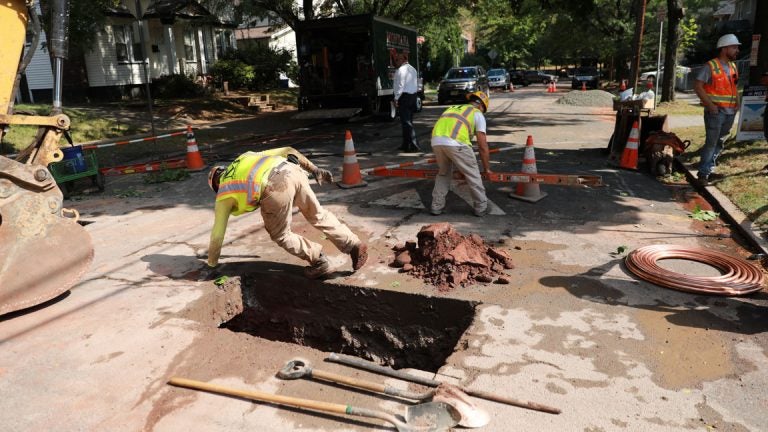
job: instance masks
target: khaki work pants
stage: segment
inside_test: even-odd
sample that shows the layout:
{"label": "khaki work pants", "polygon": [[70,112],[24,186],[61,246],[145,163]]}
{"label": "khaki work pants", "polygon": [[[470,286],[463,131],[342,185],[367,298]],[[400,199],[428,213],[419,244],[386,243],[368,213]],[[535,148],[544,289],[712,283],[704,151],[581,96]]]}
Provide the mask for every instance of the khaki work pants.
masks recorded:
{"label": "khaki work pants", "polygon": [[474,213],[481,213],[485,211],[488,205],[484,187],[480,174],[477,160],[471,147],[465,145],[459,146],[451,146],[437,145],[432,147],[439,168],[432,195],[431,211],[436,212],[441,212],[445,206],[445,198],[450,189],[454,167],[460,171],[466,178],[473,201]]}
{"label": "khaki work pants", "polygon": [[358,237],[345,225],[339,222],[335,216],[321,206],[310,186],[307,176],[299,166],[292,163],[287,163],[272,171],[260,201],[260,207],[266,230],[273,241],[291,254],[312,263],[316,262],[320,256],[323,247],[291,231],[292,208],[295,204],[307,220],[316,228],[323,232],[327,237],[342,253],[349,254],[353,248],[361,243]]}

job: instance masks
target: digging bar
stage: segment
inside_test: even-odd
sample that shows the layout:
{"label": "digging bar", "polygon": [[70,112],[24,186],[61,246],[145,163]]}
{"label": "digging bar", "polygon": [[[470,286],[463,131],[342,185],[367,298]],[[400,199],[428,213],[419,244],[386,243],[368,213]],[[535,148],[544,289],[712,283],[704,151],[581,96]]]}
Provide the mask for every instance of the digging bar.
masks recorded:
{"label": "digging bar", "polygon": [[185,378],[173,377],[168,383],[175,386],[199,390],[281,405],[330,413],[373,418],[382,420],[394,425],[398,432],[445,432],[458,423],[453,417],[447,404],[439,402],[431,402],[407,407],[405,419],[390,413],[346,405],[314,400],[297,398],[261,392],[253,390],[240,390]]}
{"label": "digging bar", "polygon": [[[326,360],[354,367],[416,383],[431,387],[436,387],[440,385],[440,381],[420,377],[401,371],[399,371],[357,358],[342,355],[335,353],[330,353]],[[552,407],[534,402],[524,401],[479,390],[475,390],[460,386],[459,389],[465,393],[472,396],[513,406],[554,414],[560,414],[562,411],[558,408]]]}
{"label": "digging bar", "polygon": [[490,420],[489,415],[474,404],[469,397],[456,387],[445,384],[437,389],[421,393],[403,390],[387,385],[345,376],[317,369],[307,360],[298,357],[288,361],[277,374],[279,378],[288,380],[304,378],[309,379],[316,379],[392,396],[419,401],[425,401],[429,400],[443,402],[455,409],[459,418],[458,424],[465,427],[474,428],[485,426]]}

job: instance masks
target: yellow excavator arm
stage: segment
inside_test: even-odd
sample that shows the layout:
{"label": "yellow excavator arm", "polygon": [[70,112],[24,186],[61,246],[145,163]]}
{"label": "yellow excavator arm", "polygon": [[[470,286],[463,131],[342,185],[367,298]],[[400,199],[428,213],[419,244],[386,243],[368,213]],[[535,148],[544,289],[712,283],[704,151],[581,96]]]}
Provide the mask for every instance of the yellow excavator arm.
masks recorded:
{"label": "yellow excavator arm", "polygon": [[69,119],[61,110],[62,64],[67,55],[68,4],[66,0],[53,0],[52,31],[48,41],[54,65],[53,106],[50,116],[14,115],[14,101],[21,77],[37,44],[33,43],[26,54],[24,49],[28,27],[35,34],[39,34],[40,26],[31,0],[3,0],[0,4],[0,141],[8,127],[15,125],[38,125],[38,132],[33,142],[19,153],[15,160],[0,156],[0,315],[32,307],[53,299],[69,290],[87,270],[93,258],[93,246],[89,234],[77,222],[77,211],[63,208],[63,196],[47,166],[63,158],[58,144],[62,136],[69,128]]}

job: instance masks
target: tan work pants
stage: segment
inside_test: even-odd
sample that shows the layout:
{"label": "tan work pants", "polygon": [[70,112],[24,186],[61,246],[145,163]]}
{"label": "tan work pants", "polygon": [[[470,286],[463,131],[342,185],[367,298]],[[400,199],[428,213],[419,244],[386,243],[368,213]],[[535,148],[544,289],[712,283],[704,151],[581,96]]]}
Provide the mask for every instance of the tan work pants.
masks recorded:
{"label": "tan work pants", "polygon": [[299,166],[292,163],[286,163],[277,172],[272,173],[262,194],[260,206],[265,228],[272,240],[288,252],[311,263],[317,262],[322,250],[322,246],[292,232],[290,226],[292,219],[292,207],[296,205],[309,223],[324,233],[327,237],[341,252],[348,254],[353,248],[361,243],[358,237],[345,225],[339,222],[335,216],[321,206],[310,186],[307,176]]}
{"label": "tan work pants", "polygon": [[450,189],[454,167],[460,171],[465,177],[471,193],[475,213],[480,213],[486,210],[488,205],[484,187],[480,174],[477,160],[471,147],[467,146],[451,146],[437,145],[431,147],[439,167],[432,195],[431,211],[436,212],[442,211],[445,206],[445,198]]}

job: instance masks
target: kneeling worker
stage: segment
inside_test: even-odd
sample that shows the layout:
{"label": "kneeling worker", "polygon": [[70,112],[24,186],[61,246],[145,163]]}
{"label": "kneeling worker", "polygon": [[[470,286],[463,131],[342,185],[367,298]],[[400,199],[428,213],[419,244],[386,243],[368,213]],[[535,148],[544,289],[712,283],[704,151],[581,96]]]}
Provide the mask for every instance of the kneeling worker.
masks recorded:
{"label": "kneeling worker", "polygon": [[452,106],[445,110],[433,128],[431,142],[432,149],[439,167],[432,195],[431,214],[440,216],[445,205],[445,199],[448,192],[453,178],[453,167],[457,169],[465,176],[473,200],[474,214],[479,217],[485,216],[488,211],[488,202],[476,158],[473,151],[471,137],[476,135],[480,157],[486,176],[490,174],[489,150],[486,137],[486,122],[483,113],[487,112],[489,101],[488,95],[481,91],[467,94],[468,104]]}
{"label": "kneeling worker", "polygon": [[247,152],[241,155],[228,166],[215,166],[210,171],[208,180],[210,188],[216,193],[215,220],[210,239],[207,265],[214,268],[218,263],[230,214],[237,216],[260,208],[266,230],[272,240],[291,254],[309,262],[310,266],[305,269],[305,276],[312,279],[323,278],[331,273],[330,265],[319,244],[313,242],[291,231],[292,207],[296,205],[309,223],[324,233],[339,250],[351,256],[353,269],[358,271],[367,261],[367,246],[345,225],[339,222],[335,216],[321,206],[311,188],[305,171],[312,173],[320,184],[333,181],[332,173],[316,166],[299,152],[289,146],[260,152]]}

